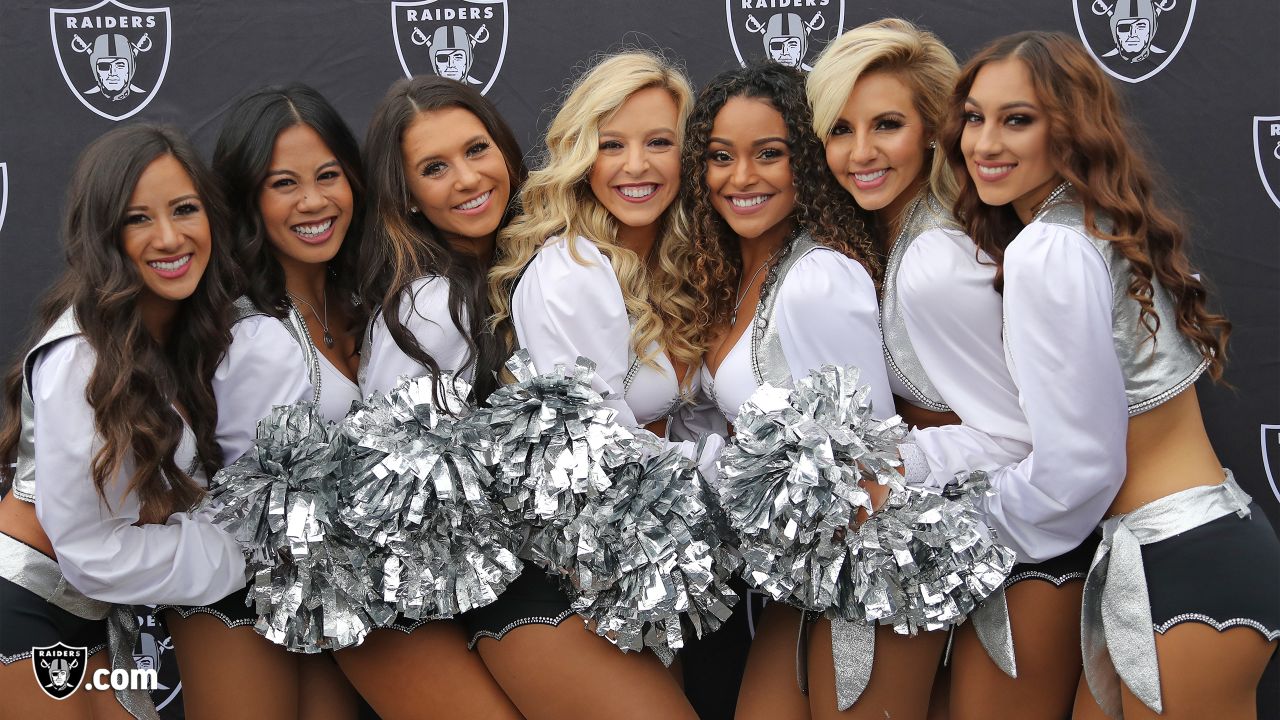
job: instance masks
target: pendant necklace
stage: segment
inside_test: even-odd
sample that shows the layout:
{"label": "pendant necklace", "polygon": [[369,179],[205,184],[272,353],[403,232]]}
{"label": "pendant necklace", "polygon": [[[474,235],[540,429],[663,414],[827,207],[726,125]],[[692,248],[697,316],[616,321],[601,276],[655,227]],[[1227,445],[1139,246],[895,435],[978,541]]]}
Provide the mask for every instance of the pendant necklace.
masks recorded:
{"label": "pendant necklace", "polygon": [[286,291],[290,298],[305,305],[310,310],[321,325],[323,332],[323,343],[328,348],[332,348],[335,341],[329,329],[327,310],[327,291],[322,291],[324,313],[323,320],[312,304],[305,300],[293,294]]}
{"label": "pendant necklace", "polygon": [[740,307],[745,298],[746,293],[754,283],[761,271],[768,266],[770,262],[774,259],[786,244],[785,243],[777,249],[760,265],[752,275],[744,287],[740,287],[736,300],[731,312],[730,328],[736,325],[738,313]]}

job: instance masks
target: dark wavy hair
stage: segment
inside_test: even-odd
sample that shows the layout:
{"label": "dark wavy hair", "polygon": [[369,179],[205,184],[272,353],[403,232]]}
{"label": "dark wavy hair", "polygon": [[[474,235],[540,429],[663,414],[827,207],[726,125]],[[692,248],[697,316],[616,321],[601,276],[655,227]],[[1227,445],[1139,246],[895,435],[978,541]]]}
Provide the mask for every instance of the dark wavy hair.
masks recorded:
{"label": "dark wavy hair", "polygon": [[270,86],[255,91],[239,99],[228,113],[216,142],[212,165],[231,207],[235,236],[235,256],[240,264],[245,282],[240,291],[251,299],[257,308],[278,318],[286,317],[289,308],[283,270],[275,255],[262,221],[259,200],[278,136],[285,130],[302,124],[316,131],[340,165],[353,194],[353,215],[341,247],[329,264],[330,280],[343,299],[353,297],[356,290],[356,265],[363,227],[365,185],[358,143],[341,116],[319,92],[304,84],[295,83],[283,86]]}
{"label": "dark wavy hair", "polygon": [[362,247],[359,262],[359,292],[366,306],[376,304],[397,347],[439,377],[440,367],[399,318],[405,289],[414,281],[430,274],[449,280],[448,310],[453,324],[469,344],[464,367],[474,368],[474,395],[482,401],[497,387],[496,373],[505,359],[502,346],[486,323],[490,312],[487,279],[489,266],[475,256],[453,248],[422,213],[410,213],[412,203],[405,175],[401,144],[404,133],[421,112],[453,108],[465,109],[480,121],[504,157],[511,184],[511,199],[498,229],[505,227],[517,213],[516,200],[527,173],[516,137],[492,103],[475,90],[451,79],[424,75],[395,81],[377,107],[366,136],[365,162],[369,172],[371,234]]}
{"label": "dark wavy hair", "polygon": [[[964,128],[964,106],[978,72],[987,64],[1014,57],[1027,65],[1036,97],[1048,123],[1048,151],[1057,174],[1073,185],[1084,207],[1086,224],[1092,235],[1113,243],[1132,268],[1128,293],[1141,307],[1139,320],[1153,339],[1161,321],[1152,304],[1153,278],[1157,278],[1175,301],[1177,330],[1194,342],[1209,363],[1209,374],[1215,380],[1222,380],[1231,325],[1225,317],[1207,310],[1207,289],[1194,273],[1185,250],[1184,220],[1159,206],[1152,173],[1142,153],[1128,140],[1135,135],[1114,87],[1077,39],[1060,33],[1026,32],[999,38],[978,52],[962,69],[939,140],[951,163],[963,177],[954,213],[980,248],[1001,265],[1005,248],[1023,227],[1011,206],[992,207],[982,202],[966,169],[960,143]],[[1114,232],[1104,232],[1096,222],[1101,215],[1114,222]],[[994,279],[998,290],[1003,287],[1002,267]]]}
{"label": "dark wavy hair", "polygon": [[[221,457],[215,435],[217,408],[211,385],[213,373],[230,342],[230,298],[226,289],[234,284],[225,207],[217,184],[189,142],[175,129],[138,123],[119,127],[104,134],[84,150],[72,171],[62,232],[67,269],[41,301],[32,332],[5,379],[4,400],[5,417],[0,429],[0,486],[11,485],[21,427],[24,356],[66,309],[71,309],[96,358],[85,392],[102,445],[92,459],[91,478],[105,504],[105,488],[131,458],[136,462],[127,488],[138,495],[143,522],[160,523],[173,512],[189,510],[203,494],[203,488],[173,459],[182,437],[184,422],[174,405],[184,408],[197,441],[198,467],[211,477],[219,468]],[[209,264],[193,295],[179,303],[168,339],[160,342],[145,329],[137,304],[146,287],[133,261],[123,252],[121,236],[128,204],[139,178],[152,162],[167,155],[178,160],[192,180],[209,222],[212,240]],[[40,418],[41,422],[56,422],[58,418]]]}
{"label": "dark wavy hair", "polygon": [[706,179],[709,139],[716,116],[730,98],[745,97],[764,100],[778,110],[786,126],[790,160],[796,191],[795,222],[818,242],[861,262],[876,279],[880,276],[881,261],[871,243],[863,215],[846,192],[836,182],[826,165],[824,145],[814,132],[811,111],[806,98],[803,75],[798,71],[774,62],[763,62],[719,74],[698,95],[688,125],[682,160],[685,197],[691,215],[694,256],[692,276],[699,295],[694,324],[702,328],[704,345],[711,328],[729,318],[741,271],[741,254],[736,234],[713,207]]}

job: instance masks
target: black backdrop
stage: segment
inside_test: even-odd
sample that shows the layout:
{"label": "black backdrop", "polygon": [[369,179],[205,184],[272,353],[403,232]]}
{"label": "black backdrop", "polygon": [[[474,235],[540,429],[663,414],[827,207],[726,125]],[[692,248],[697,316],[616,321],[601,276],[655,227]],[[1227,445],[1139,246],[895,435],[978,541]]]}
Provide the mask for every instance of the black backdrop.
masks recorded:
{"label": "black backdrop", "polygon": [[[36,298],[63,266],[57,231],[70,165],[85,143],[126,118],[174,123],[189,132],[208,153],[225,111],[237,95],[263,84],[302,80],[329,96],[360,137],[385,87],[407,72],[460,71],[497,103],[532,158],[565,82],[592,57],[627,43],[663,47],[684,60],[695,85],[772,45],[808,64],[834,33],[889,14],[909,18],[937,31],[962,60],[997,35],[1027,29],[1059,30],[1083,38],[1129,100],[1143,142],[1163,170],[1164,188],[1189,217],[1194,261],[1216,289],[1215,298],[1235,323],[1228,389],[1200,383],[1201,401],[1215,448],[1273,522],[1280,521],[1280,318],[1280,52],[1280,3],[1268,0],[1160,0],[1142,16],[1142,3],[1110,0],[863,1],[859,0],[436,0],[396,3],[380,0],[140,0],[132,7],[109,0],[1,0],[0,16],[0,341],[6,349],[20,345]],[[159,630],[138,651],[162,666],[162,679],[176,688],[171,649]],[[1262,716],[1276,712],[1274,680],[1267,680]]]}

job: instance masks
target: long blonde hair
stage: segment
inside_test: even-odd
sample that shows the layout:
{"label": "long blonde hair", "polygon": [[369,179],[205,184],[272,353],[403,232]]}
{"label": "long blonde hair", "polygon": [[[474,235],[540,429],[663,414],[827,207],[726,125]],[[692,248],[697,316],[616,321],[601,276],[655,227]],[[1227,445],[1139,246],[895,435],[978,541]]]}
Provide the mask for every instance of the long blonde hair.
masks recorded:
{"label": "long blonde hair", "polygon": [[[703,352],[694,322],[695,300],[688,270],[692,265],[688,215],[678,198],[663,215],[651,265],[617,241],[618,222],[595,197],[588,179],[598,153],[600,126],[636,92],[656,86],[669,91],[678,108],[677,144],[683,142],[684,128],[692,103],[692,91],[684,73],[662,57],[647,51],[631,51],[605,57],[575,82],[547,131],[545,157],[540,169],[531,172],[520,193],[521,214],[497,236],[498,258],[488,277],[494,327],[506,327],[511,318],[511,293],[523,270],[549,237],[559,235],[590,238],[609,260],[618,279],[628,314],[635,320],[630,342],[635,355],[648,364],[657,366],[648,346],[655,341],[676,360],[695,367]],[[575,262],[587,264],[569,243]]]}
{"label": "long blonde hair", "polygon": [[[958,64],[953,54],[935,35],[903,19],[887,18],[860,26],[839,36],[824,49],[807,78],[806,90],[813,112],[815,133],[825,142],[829,139],[838,118],[859,78],[875,71],[894,73],[911,89],[915,110],[922,116],[928,139],[936,137],[948,111],[950,94],[959,75]],[[943,152],[932,151],[928,183],[930,191],[946,205],[951,205],[959,192],[959,183]]]}

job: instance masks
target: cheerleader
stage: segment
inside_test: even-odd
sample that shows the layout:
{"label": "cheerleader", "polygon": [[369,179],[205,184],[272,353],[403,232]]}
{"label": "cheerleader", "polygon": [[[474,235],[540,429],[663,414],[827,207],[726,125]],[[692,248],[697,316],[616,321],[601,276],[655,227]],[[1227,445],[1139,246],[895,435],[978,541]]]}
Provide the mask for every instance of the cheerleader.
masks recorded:
{"label": "cheerleader", "polygon": [[[892,416],[892,397],[881,350],[872,252],[855,208],[828,173],[804,95],[803,77],[796,71],[774,63],[722,73],[703,89],[694,107],[684,153],[694,235],[694,276],[698,285],[697,326],[707,329],[701,382],[725,418],[732,423],[744,401],[764,382],[785,388],[825,363],[860,367],[879,417]],[[769,603],[757,625],[738,700],[738,718],[810,717],[835,712],[831,634],[825,618],[810,632],[806,627],[811,698],[805,698],[796,684],[797,628],[801,626],[801,611],[781,603]],[[886,628],[875,636],[881,648],[907,660],[911,672],[931,672],[938,642],[931,638],[902,638]],[[889,689],[872,683],[858,707],[897,708],[920,699],[882,697]]]}
{"label": "cheerleader", "polygon": [[[1230,323],[1206,308],[1204,285],[1190,268],[1180,224],[1153,199],[1153,180],[1108,80],[1078,41],[1058,34],[1025,33],[998,39],[973,57],[961,73],[940,143],[955,167],[967,169],[956,212],[979,247],[1000,264],[995,283],[1003,288],[1007,358],[1032,434],[1033,453],[1019,463],[988,469],[998,495],[984,508],[992,524],[1025,560],[1040,561],[1067,553],[1098,527],[1102,538],[1085,579],[1082,620],[1085,677],[1075,697],[1074,717],[1253,717],[1258,681],[1280,635],[1280,576],[1262,570],[1280,565],[1280,544],[1263,514],[1221,466],[1205,432],[1193,383],[1203,372],[1221,380]],[[922,452],[908,467],[908,478],[936,487],[948,481],[958,465],[982,465],[993,440],[977,428],[955,426],[915,431]],[[1000,711],[1024,716],[1027,706]]]}
{"label": "cheerleader", "polygon": [[[511,130],[490,101],[459,82],[434,76],[420,76],[395,82],[374,112],[365,147],[370,184],[370,231],[361,252],[362,295],[378,305],[364,340],[360,385],[365,395],[390,391],[402,376],[438,378],[447,371],[474,383],[475,398],[485,398],[495,386],[496,367],[504,358],[484,325],[488,315],[487,275],[497,234],[509,218],[511,202],[526,174],[521,152]],[[520,716],[477,655],[468,651],[468,638],[461,620],[432,618],[413,621],[402,619],[390,628],[373,631],[363,644],[336,654],[344,670],[383,718],[456,717],[515,718]]]}
{"label": "cheerleader", "polygon": [[[666,435],[670,419],[696,389],[694,371],[702,353],[693,319],[687,222],[677,198],[680,185],[680,145],[691,96],[687,79],[669,63],[647,52],[630,52],[608,57],[578,79],[548,129],[546,166],[531,173],[520,195],[523,213],[499,235],[499,260],[491,274],[491,300],[498,327],[513,330],[515,342],[529,353],[542,372],[584,356],[598,364],[591,384],[617,412],[617,423]],[[496,603],[477,612],[471,636],[486,664],[526,717],[696,717],[680,687],[652,653],[624,654],[572,616],[566,597],[538,569],[528,569]]]}
{"label": "cheerleader", "polygon": [[230,299],[224,294],[231,261],[218,188],[188,141],[171,129],[132,124],[110,131],[88,146],[73,169],[63,234],[68,268],[42,304],[32,343],[6,379],[4,424],[0,432],[0,479],[5,487],[0,507],[0,684],[7,717],[79,718],[110,717],[158,718],[147,691],[110,693],[75,693],[57,703],[38,688],[29,663],[33,648],[63,643],[88,649],[85,675],[110,668],[132,668],[133,603],[210,603],[244,585],[244,562],[235,539],[191,511],[219,464],[216,405],[210,379],[228,341]]}
{"label": "cheerleader", "polygon": [[[957,192],[957,178],[935,145],[959,67],[950,51],[933,35],[901,19],[884,19],[847,32],[828,45],[806,80],[817,134],[825,139],[827,166],[860,207],[873,212],[873,236],[887,260],[881,292],[881,324],[889,376],[899,414],[916,428],[963,423],[992,437],[993,463],[1008,464],[1022,460],[1030,451],[1030,432],[1018,404],[1017,390],[1005,364],[1001,339],[1002,299],[992,285],[996,265],[978,249],[949,213]],[[952,653],[953,713],[998,714],[995,705],[1057,717],[1067,715],[1078,674],[1078,628],[1075,622],[1083,573],[1028,563],[1007,581],[1009,609],[1019,643],[1016,681],[1000,670],[1014,671],[1010,646],[993,648],[1000,665],[989,660],[972,628],[992,621],[1004,629],[1000,617],[982,617],[960,626]],[[919,700],[909,715],[921,716],[942,645],[935,637],[933,661],[891,681],[905,696]],[[888,661],[886,648],[877,647],[876,662]]]}
{"label": "cheerleader", "polygon": [[[353,304],[354,259],[358,250],[362,188],[358,145],[339,115],[321,95],[305,85],[263,88],[239,100],[228,114],[215,146],[213,168],[221,180],[235,219],[236,255],[243,270],[243,296],[236,303],[232,342],[212,381],[218,405],[218,457],[228,466],[252,448],[258,423],[274,406],[313,401],[327,420],[340,420],[360,394],[354,381],[356,308]],[[173,638],[183,682],[183,702],[189,719],[263,716],[267,718],[354,718],[357,697],[329,654],[296,654],[260,636],[253,627],[259,618],[242,589],[210,605],[158,607]]]}

